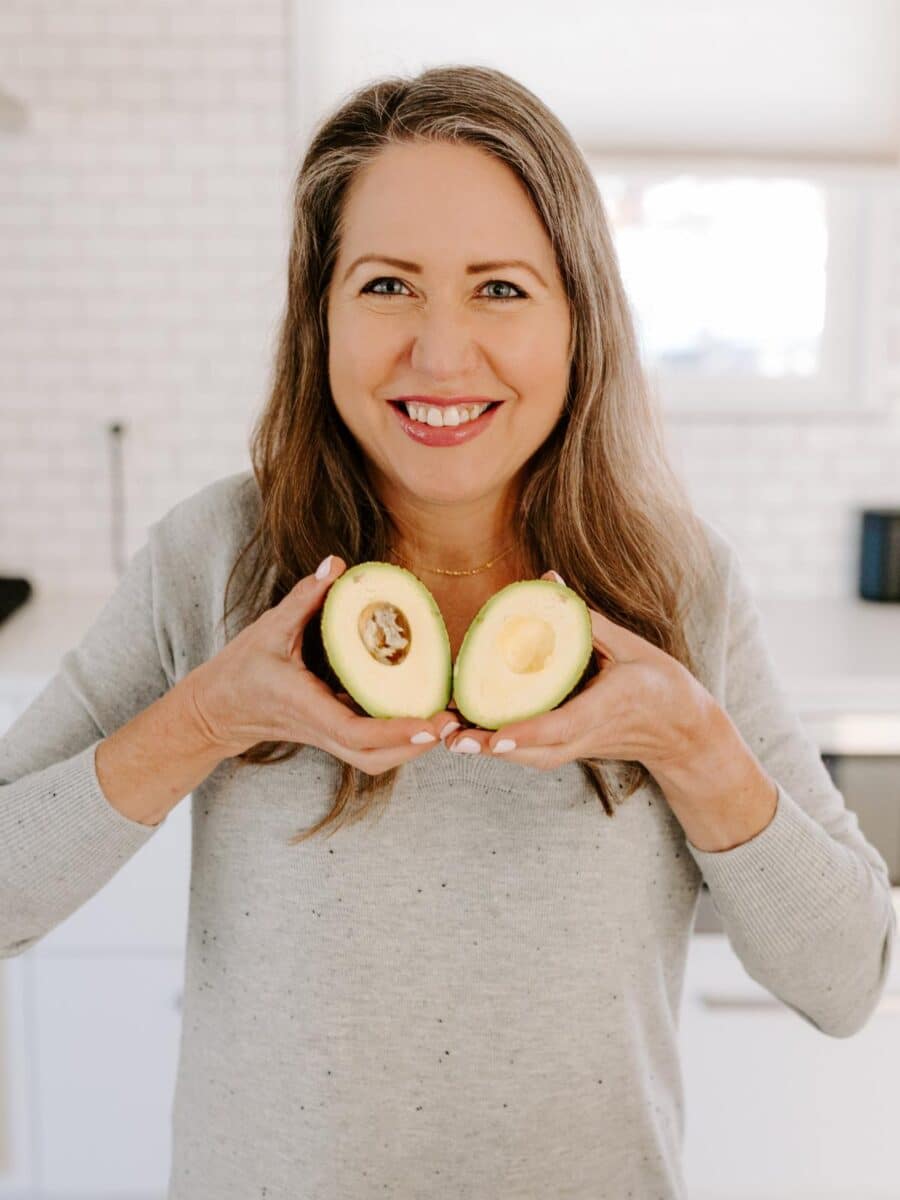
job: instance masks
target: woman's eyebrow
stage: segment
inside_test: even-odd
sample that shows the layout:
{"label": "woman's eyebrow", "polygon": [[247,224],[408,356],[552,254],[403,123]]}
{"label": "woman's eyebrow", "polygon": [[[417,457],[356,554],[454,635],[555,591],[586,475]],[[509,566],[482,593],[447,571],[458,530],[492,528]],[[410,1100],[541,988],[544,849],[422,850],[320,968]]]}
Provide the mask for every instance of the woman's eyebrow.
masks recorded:
{"label": "woman's eyebrow", "polygon": [[[494,270],[510,267],[520,267],[531,272],[544,287],[548,286],[542,276],[534,266],[522,259],[501,261],[489,261],[470,264],[466,269],[467,274],[479,274],[485,271]],[[385,263],[412,273],[421,273],[422,267],[416,263],[388,256],[370,255],[359,256],[348,268],[344,276],[345,282],[355,269],[362,264],[368,262]]]}

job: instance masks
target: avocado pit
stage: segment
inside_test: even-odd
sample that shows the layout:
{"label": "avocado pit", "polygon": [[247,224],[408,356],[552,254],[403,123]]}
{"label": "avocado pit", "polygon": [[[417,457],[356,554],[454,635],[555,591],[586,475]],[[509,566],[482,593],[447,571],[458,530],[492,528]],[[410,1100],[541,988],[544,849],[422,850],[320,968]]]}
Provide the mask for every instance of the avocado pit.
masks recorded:
{"label": "avocado pit", "polygon": [[411,644],[411,631],[409,622],[403,611],[388,601],[379,600],[366,605],[360,613],[358,624],[359,635],[366,650],[375,661],[395,665],[403,661],[409,652]]}

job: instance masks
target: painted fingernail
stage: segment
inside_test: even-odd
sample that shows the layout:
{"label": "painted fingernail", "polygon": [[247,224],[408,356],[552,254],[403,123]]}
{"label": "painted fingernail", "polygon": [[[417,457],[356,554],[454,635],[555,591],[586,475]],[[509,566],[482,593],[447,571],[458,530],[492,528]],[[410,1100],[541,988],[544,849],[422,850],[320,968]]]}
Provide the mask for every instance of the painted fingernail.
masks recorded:
{"label": "painted fingernail", "polygon": [[555,570],[551,570],[551,573],[554,579],[559,583],[565,585],[565,581],[563,579]]}
{"label": "painted fingernail", "polygon": [[332,555],[328,555],[318,566],[315,573],[315,578],[320,581],[325,578],[326,578],[330,570]]}
{"label": "painted fingernail", "polygon": [[460,723],[456,721],[449,721],[440,732],[441,739],[443,740],[451,733],[460,727]]}
{"label": "painted fingernail", "polygon": [[493,750],[494,753],[503,753],[515,749],[516,745],[515,740],[508,738],[502,738],[494,745]]}
{"label": "painted fingernail", "polygon": [[472,753],[476,753],[480,752],[480,743],[476,740],[470,737],[464,736],[453,744],[450,748],[453,752]]}
{"label": "painted fingernail", "polygon": [[417,744],[424,744],[429,742],[433,742],[437,740],[431,732],[426,730],[422,730],[411,736],[410,741]]}

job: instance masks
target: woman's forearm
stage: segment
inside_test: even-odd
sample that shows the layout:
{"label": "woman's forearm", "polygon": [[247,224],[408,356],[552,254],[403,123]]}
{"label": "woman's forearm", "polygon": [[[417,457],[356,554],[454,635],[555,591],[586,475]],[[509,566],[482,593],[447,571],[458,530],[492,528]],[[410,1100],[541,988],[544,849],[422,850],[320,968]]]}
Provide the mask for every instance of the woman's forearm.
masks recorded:
{"label": "woman's forearm", "polygon": [[152,827],[159,824],[172,808],[206,778],[227,755],[223,749],[214,745],[204,733],[192,703],[192,675],[187,675],[157,700],[98,744],[95,755],[95,768],[102,791],[110,804],[130,819]]}
{"label": "woman's forearm", "polygon": [[777,790],[775,782],[752,753],[727,712],[718,706],[712,706],[708,721],[698,728],[695,747],[678,766],[650,769],[691,844],[700,850],[717,852],[732,849],[748,841],[768,826],[777,811]]}

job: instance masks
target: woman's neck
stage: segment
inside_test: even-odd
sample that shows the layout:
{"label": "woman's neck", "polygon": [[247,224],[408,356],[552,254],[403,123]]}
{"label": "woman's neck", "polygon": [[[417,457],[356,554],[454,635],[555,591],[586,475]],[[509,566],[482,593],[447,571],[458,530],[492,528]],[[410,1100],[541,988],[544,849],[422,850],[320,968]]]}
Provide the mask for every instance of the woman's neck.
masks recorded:
{"label": "woman's neck", "polygon": [[514,526],[516,502],[511,487],[458,504],[437,504],[405,493],[397,493],[389,484],[381,499],[389,515],[388,544],[395,556],[414,569],[418,567],[429,580],[448,580],[456,578],[474,578],[478,575],[442,575],[441,571],[482,573],[504,567],[514,556]]}
{"label": "woman's neck", "polygon": [[[482,561],[478,561],[479,556],[472,554],[460,554],[455,556],[441,549],[433,549],[431,554],[392,549],[391,556],[405,565],[435,580],[473,579],[500,569],[501,571],[514,564],[515,552],[515,544],[508,539],[503,547],[488,552]],[[453,567],[454,556],[461,565]],[[431,561],[432,555],[438,561]]]}

